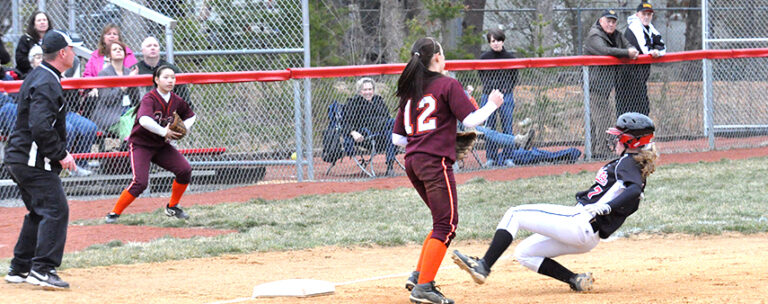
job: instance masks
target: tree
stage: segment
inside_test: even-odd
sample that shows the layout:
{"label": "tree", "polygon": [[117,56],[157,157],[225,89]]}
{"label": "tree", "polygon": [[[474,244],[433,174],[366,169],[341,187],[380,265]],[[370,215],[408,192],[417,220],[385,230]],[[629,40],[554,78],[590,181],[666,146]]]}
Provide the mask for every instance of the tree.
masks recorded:
{"label": "tree", "polygon": [[[463,32],[470,37],[483,37],[484,28],[483,27],[485,13],[481,11],[470,11],[476,9],[484,9],[486,4],[486,0],[465,0],[464,4],[467,9],[462,24]],[[469,53],[473,55],[474,58],[480,58],[482,42],[478,44],[469,44],[465,50]]]}

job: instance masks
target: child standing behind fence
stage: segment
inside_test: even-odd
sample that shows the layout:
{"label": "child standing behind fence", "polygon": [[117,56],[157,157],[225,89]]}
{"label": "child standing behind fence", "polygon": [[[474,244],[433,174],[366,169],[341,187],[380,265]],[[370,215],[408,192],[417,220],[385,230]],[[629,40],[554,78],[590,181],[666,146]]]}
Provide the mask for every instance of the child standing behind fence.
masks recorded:
{"label": "child standing behind fence", "polygon": [[168,128],[173,122],[174,112],[178,113],[188,130],[195,121],[195,115],[187,102],[172,92],[175,85],[175,72],[168,66],[161,66],[156,69],[153,75],[153,82],[156,88],[145,95],[142,99],[137,112],[137,118],[128,140],[129,144],[129,153],[133,178],[128,188],[123,191],[112,211],[106,217],[106,223],[115,223],[122,212],[129,205],[147,188],[149,180],[150,161],[175,174],[170,201],[165,209],[165,214],[170,217],[174,216],[181,219],[186,219],[190,216],[177,206],[190,181],[191,175],[191,166],[185,158],[174,146],[170,144],[170,140],[179,139],[182,134],[173,131]]}

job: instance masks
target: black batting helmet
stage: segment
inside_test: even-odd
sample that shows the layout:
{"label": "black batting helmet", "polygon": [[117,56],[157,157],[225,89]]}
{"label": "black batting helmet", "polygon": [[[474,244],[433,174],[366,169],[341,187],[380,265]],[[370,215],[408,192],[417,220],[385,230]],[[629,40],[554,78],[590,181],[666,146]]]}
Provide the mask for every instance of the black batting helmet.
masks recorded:
{"label": "black batting helmet", "polygon": [[637,148],[649,143],[654,136],[655,126],[652,120],[647,116],[643,114],[634,112],[629,112],[623,114],[618,117],[615,127],[609,129],[605,132],[617,136],[619,141],[629,148]]}

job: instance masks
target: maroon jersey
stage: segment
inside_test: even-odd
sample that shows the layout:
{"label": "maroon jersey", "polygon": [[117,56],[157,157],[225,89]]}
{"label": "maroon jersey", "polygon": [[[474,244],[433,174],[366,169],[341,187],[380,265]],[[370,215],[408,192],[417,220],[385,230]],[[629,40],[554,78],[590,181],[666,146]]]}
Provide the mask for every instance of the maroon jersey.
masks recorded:
{"label": "maroon jersey", "polygon": [[143,146],[158,147],[165,145],[165,138],[154,133],[146,129],[139,124],[139,118],[143,116],[149,116],[159,124],[164,127],[172,123],[174,111],[178,113],[181,118],[185,120],[195,115],[193,111],[185,101],[172,91],[168,103],[160,96],[156,89],[153,90],[144,95],[139,106],[133,128],[129,137],[129,142]]}
{"label": "maroon jersey", "polygon": [[457,120],[462,120],[469,114],[478,109],[476,105],[471,102],[458,81],[450,77],[440,76],[429,83],[424,90],[424,96],[416,104],[412,104],[413,100],[409,100],[405,107],[406,111],[399,109],[394,126],[393,133],[407,137],[406,155],[419,152],[447,158],[454,161],[456,157],[455,150],[455,145],[457,130]]}

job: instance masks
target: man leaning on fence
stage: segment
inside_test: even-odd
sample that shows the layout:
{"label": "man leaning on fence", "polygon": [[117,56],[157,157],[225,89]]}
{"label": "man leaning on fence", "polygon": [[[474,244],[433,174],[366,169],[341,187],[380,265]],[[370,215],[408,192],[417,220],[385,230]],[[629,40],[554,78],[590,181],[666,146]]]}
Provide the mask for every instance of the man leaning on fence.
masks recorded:
{"label": "man leaning on fence", "polygon": [[[605,159],[613,156],[606,144],[608,137],[604,131],[611,127],[616,118],[612,114],[613,106],[609,104],[609,96],[616,83],[618,72],[621,66],[589,66],[589,83],[591,130],[591,146],[594,159]],[[604,10],[602,15],[589,31],[584,48],[585,55],[607,55],[619,58],[627,58],[636,59],[638,54],[637,50],[629,45],[622,32],[616,29],[618,18],[614,10]]]}
{"label": "man leaning on fence", "polygon": [[[647,82],[649,78],[651,66],[650,64],[636,64],[634,65],[625,65],[621,71],[619,79],[617,83],[617,90],[616,94],[617,102],[617,116],[627,112],[638,112],[648,116],[650,108],[647,90]],[[652,6],[650,3],[644,1],[639,4],[636,14],[632,15],[628,18],[628,26],[624,36],[631,46],[635,47],[641,54],[649,54],[654,58],[658,58],[666,54],[666,47],[661,35],[654,27],[651,23],[654,13]]]}

